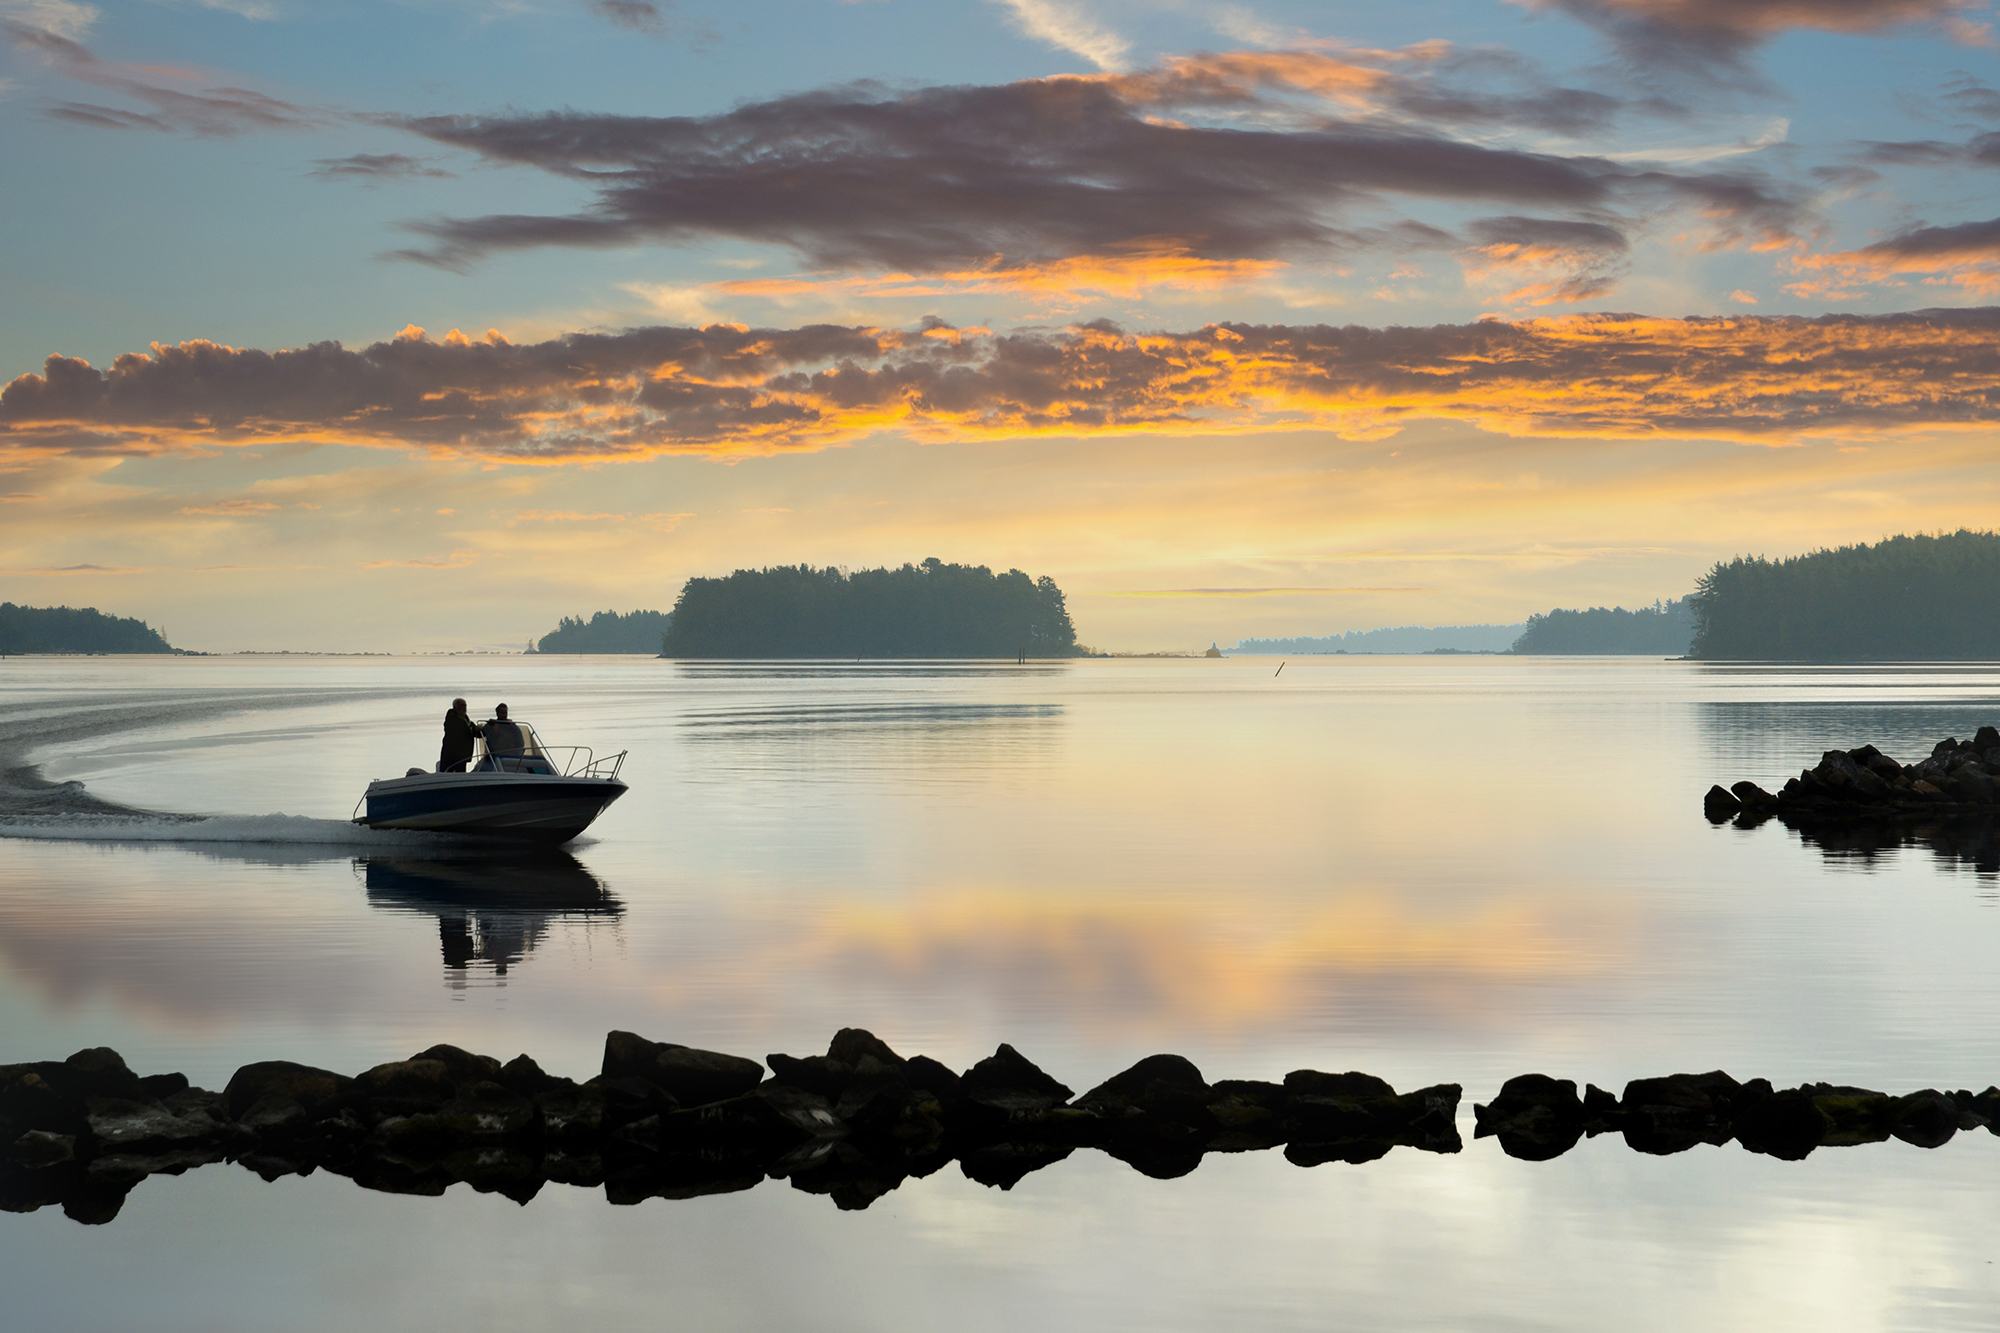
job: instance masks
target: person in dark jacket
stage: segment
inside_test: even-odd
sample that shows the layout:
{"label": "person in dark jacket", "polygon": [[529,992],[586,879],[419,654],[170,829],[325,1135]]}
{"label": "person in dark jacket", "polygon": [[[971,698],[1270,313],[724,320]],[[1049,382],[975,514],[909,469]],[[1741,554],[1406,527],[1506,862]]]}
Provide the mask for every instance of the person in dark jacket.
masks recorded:
{"label": "person in dark jacket", "polygon": [[444,732],[437,772],[464,772],[474,752],[475,740],[480,734],[480,728],[470,719],[465,698],[454,699],[444,719]]}

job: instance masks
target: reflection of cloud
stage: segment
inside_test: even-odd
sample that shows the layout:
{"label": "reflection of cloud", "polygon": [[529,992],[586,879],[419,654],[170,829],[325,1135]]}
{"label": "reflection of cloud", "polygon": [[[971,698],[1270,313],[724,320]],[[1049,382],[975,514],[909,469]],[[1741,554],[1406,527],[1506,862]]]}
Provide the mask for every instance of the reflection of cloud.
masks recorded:
{"label": "reflection of cloud", "polygon": [[1695,437],[1789,442],[1803,435],[1990,426],[2000,418],[2000,308],[1810,318],[1743,315],[1680,319],[1595,314],[1396,329],[1242,324],[1133,335],[1108,322],[1001,333],[941,327],[641,328],[516,346],[497,335],[432,342],[417,330],[354,352],[330,341],[274,353],[194,341],[118,357],[106,372],[62,355],[0,390],[0,450],[145,455],[198,446],[296,441],[340,442],[535,465],[677,454],[737,455],[824,448],[890,429],[924,441],[1147,433],[1210,434],[1313,428],[1360,440],[1381,439],[1420,419],[1457,419],[1497,433],[1598,438]]}
{"label": "reflection of cloud", "polygon": [[[1250,922],[1232,909],[1092,898],[1078,893],[967,890],[889,907],[849,903],[832,906],[773,944],[765,975],[811,975],[831,985],[886,978],[920,994],[975,992],[1071,1015],[1082,1025],[1170,1031],[1267,1029],[1361,993],[1435,1012],[1462,1012],[1482,990],[1518,982],[1580,980],[1616,971],[1630,947],[1628,926],[1609,908],[1551,896],[1504,900],[1448,918],[1413,914],[1388,895],[1348,894],[1287,912],[1266,901]],[[688,977],[675,985],[708,985],[711,979]]]}

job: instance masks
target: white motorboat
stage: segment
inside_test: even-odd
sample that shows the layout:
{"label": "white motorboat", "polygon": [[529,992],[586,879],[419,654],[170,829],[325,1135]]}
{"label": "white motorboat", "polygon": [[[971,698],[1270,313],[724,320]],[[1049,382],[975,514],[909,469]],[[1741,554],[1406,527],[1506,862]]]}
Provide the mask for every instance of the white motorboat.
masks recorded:
{"label": "white motorboat", "polygon": [[521,744],[508,740],[500,749],[489,748],[487,737],[481,737],[466,771],[436,772],[412,769],[401,778],[371,780],[364,795],[365,814],[357,813],[353,822],[375,828],[432,831],[559,843],[574,839],[628,788],[618,777],[626,752],[598,760],[587,747],[551,747],[543,745],[530,725],[516,721]]}

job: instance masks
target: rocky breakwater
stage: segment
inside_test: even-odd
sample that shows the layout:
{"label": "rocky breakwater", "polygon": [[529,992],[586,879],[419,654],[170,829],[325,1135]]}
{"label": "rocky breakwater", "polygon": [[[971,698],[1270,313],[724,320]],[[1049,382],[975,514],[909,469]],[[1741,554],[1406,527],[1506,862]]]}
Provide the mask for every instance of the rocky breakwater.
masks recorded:
{"label": "rocky breakwater", "polygon": [[[377,1191],[434,1196],[459,1183],[526,1203],[550,1182],[601,1189],[614,1205],[733,1192],[778,1179],[854,1210],[955,1161],[966,1178],[1004,1189],[1082,1149],[1097,1149],[1156,1179],[1191,1173],[1208,1153],[1279,1149],[1298,1167],[1374,1161],[1398,1147],[1457,1153],[1458,1084],[1401,1093],[1374,1075],[1296,1070],[1279,1082],[1207,1079],[1181,1055],[1152,1055],[1079,1096],[1007,1044],[964,1072],[922,1056],[904,1058],[865,1030],[842,1029],[823,1055],[754,1060],[611,1032],[599,1075],[582,1083],[547,1074],[526,1054],[507,1062],[442,1045],[352,1076],[280,1060],[243,1066],[220,1093],[194,1088],[178,1073],[139,1077],[110,1049],[83,1050],[67,1060],[0,1067],[0,1208],[23,1212],[57,1204],[77,1222],[107,1223],[141,1180],[229,1160],[268,1180],[325,1170]],[[1634,1150],[1663,1154],[1735,1140],[1748,1150],[1796,1160],[1818,1149],[1891,1139],[1937,1148],[1963,1129],[2000,1126],[2000,1090],[1890,1094],[1820,1083],[1782,1090],[1716,1073],[1633,1080],[1620,1096],[1536,1073],[1509,1080],[1492,1102],[1473,1108],[1478,1132],[1518,1159],[1552,1159],[1587,1137],[1617,1131]]]}
{"label": "rocky breakwater", "polygon": [[1477,1139],[1495,1135],[1506,1154],[1529,1160],[1548,1160],[1568,1151],[1582,1139],[1615,1132],[1635,1151],[1666,1156],[1704,1144],[1721,1146],[1733,1140],[1747,1151],[1799,1161],[1818,1149],[1896,1140],[1925,1149],[1944,1146],[1961,1130],[1983,1129],[2000,1136],[2000,1088],[1989,1086],[1984,1092],[1923,1090],[1900,1096],[1849,1086],[1815,1083],[1779,1090],[1762,1077],[1740,1083],[1725,1072],[1714,1072],[1632,1080],[1619,1096],[1589,1084],[1579,1096],[1576,1083],[1536,1074],[1509,1079],[1492,1103],[1474,1106]]}
{"label": "rocky breakwater", "polygon": [[505,1062],[443,1044],[353,1076],[279,1060],[241,1067],[219,1093],[192,1087],[181,1074],[136,1076],[111,1049],[84,1050],[64,1061],[0,1067],[0,1208],[22,1212],[56,1204],[81,1223],[108,1222],[144,1178],[231,1160],[268,1180],[326,1170],[375,1190],[433,1196],[460,1182],[525,1203],[549,1182],[604,1189],[613,1204],[737,1191],[776,1178],[854,1209],[955,1161],[968,1178],[1003,1189],[1083,1148],[1099,1149],[1156,1178],[1195,1170],[1206,1153],[1281,1148],[1297,1165],[1373,1160],[1401,1145],[1432,1152],[1458,1152],[1456,1084],[1403,1093],[1371,1075],[1297,1070],[1280,1082],[1208,1080],[1180,1055],[1153,1055],[1080,1096],[1008,1045],[963,1072],[923,1056],[905,1058],[868,1032],[844,1028],[821,1056],[769,1055],[767,1063],[614,1032],[606,1038],[600,1075],[581,1083],[546,1073],[526,1054]]}
{"label": "rocky breakwater", "polygon": [[1854,749],[1825,751],[1817,765],[1786,781],[1776,794],[1746,779],[1728,787],[1712,786],[1704,797],[1704,811],[1710,822],[1753,824],[1775,816],[1791,825],[1932,821],[1948,817],[1988,820],[2000,815],[2000,728],[1981,726],[1970,740],[1947,738],[1936,743],[1927,759],[1906,766],[1871,744]]}

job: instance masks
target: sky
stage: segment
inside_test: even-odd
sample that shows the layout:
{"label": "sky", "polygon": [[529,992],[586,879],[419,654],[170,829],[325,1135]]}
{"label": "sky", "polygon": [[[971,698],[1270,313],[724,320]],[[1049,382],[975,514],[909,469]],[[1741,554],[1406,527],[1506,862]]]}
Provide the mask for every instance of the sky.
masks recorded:
{"label": "sky", "polygon": [[570,614],[670,606],[685,578],[794,562],[862,568],[935,557],[1055,577],[1086,644],[1111,651],[1188,650],[1243,637],[1514,620],[1557,606],[1638,605],[1684,594],[1715,560],[1995,524],[2000,511],[2000,57],[1989,0],[1420,0],[1395,6],[1192,0],[406,0],[0,1],[0,599],[140,615],[187,649],[362,651],[517,650]]}

